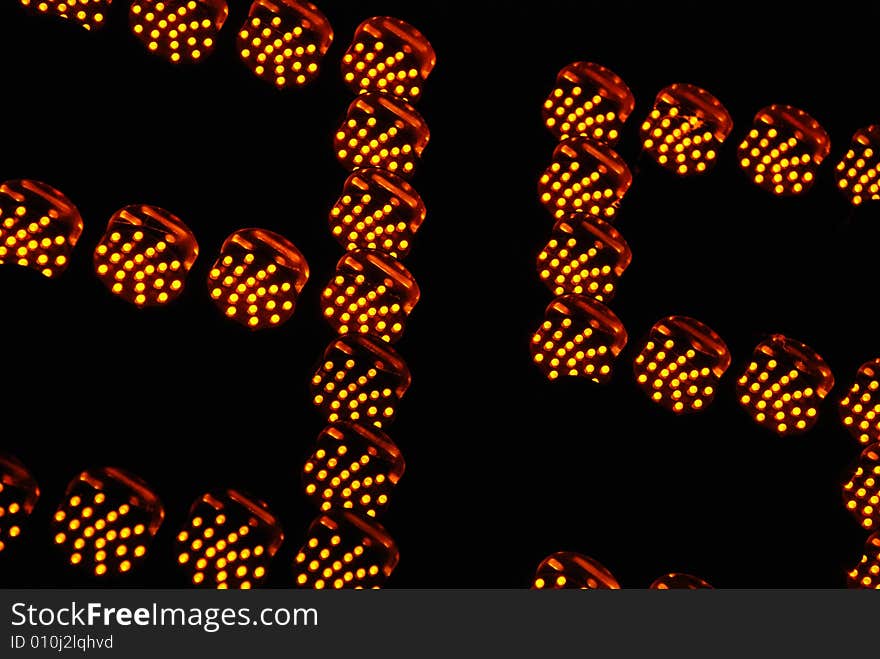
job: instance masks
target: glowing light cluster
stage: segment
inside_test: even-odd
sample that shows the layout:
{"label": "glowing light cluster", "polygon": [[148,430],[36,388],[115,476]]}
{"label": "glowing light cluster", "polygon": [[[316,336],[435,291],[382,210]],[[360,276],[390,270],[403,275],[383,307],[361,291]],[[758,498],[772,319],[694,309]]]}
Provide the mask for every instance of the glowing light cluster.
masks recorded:
{"label": "glowing light cluster", "polygon": [[285,538],[280,525],[265,503],[235,490],[227,490],[223,492],[207,493],[193,503],[186,526],[177,534],[177,561],[190,576],[191,583],[196,586],[223,589],[250,589],[265,580],[269,564]]}
{"label": "glowing light cluster", "polygon": [[851,478],[843,487],[844,499],[847,510],[857,519],[862,527],[869,530],[876,529],[880,524],[880,444],[872,444],[861,453]]}
{"label": "glowing light cluster", "polygon": [[744,373],[737,382],[737,394],[741,405],[757,423],[781,435],[787,435],[805,432],[814,426],[818,418],[818,406],[834,386],[834,378],[830,369],[820,355],[807,346],[777,333],[755,347],[752,360]]}
{"label": "glowing light cluster", "polygon": [[116,212],[109,221],[106,231],[96,247],[94,258],[97,275],[112,293],[140,307],[163,305],[177,298],[183,291],[185,279],[198,254],[198,245],[192,232],[178,217],[159,207],[143,205],[130,205]]}
{"label": "glowing light cluster", "polygon": [[48,14],[77,23],[86,30],[98,29],[106,24],[107,14],[114,0],[19,0],[23,6],[41,14]]}
{"label": "glowing light cluster", "polygon": [[634,368],[639,387],[655,402],[676,414],[702,410],[713,401],[719,380],[731,364],[731,355],[726,345],[719,335],[700,321],[685,316],[672,316],[661,320],[653,326],[645,343],[636,358]]}
{"label": "glowing light cluster", "polygon": [[560,140],[575,136],[587,137],[612,146],[618,141],[622,127],[635,107],[635,100],[629,88],[619,76],[603,66],[590,62],[575,62],[566,66],[558,73],[554,88],[543,104],[542,115],[545,125],[556,138]]}
{"label": "glowing light cluster", "polygon": [[556,552],[544,559],[537,568],[532,588],[536,590],[581,589],[620,589],[618,582],[607,568],[594,559],[574,552]]}
{"label": "glowing light cluster", "polygon": [[880,359],[875,359],[865,363],[859,368],[852,386],[839,402],[839,410],[842,422],[852,436],[862,444],[866,444],[880,441],[880,383]]}
{"label": "glowing light cluster", "polygon": [[278,88],[301,87],[315,79],[319,72],[320,63],[333,41],[333,30],[328,20],[313,3],[300,0],[255,0],[251,6],[248,18],[239,31],[237,41],[240,57],[252,72],[259,78],[273,84]]}
{"label": "glowing light cluster", "polygon": [[867,201],[875,201],[880,200],[880,125],[872,125],[856,131],[849,148],[835,168],[835,176],[838,187],[854,206],[858,206]]}
{"label": "glowing light cluster", "polygon": [[59,191],[42,182],[26,179],[19,179],[0,183],[0,264],[12,263],[33,269],[50,278],[63,272],[69,265],[71,253],[83,232],[83,221],[77,209],[69,199]]}
{"label": "glowing light cluster", "polygon": [[226,0],[134,0],[129,11],[129,21],[132,32],[150,51],[167,59],[173,63],[200,61],[214,50],[218,34],[227,19],[229,10]]}
{"label": "glowing light cluster", "polygon": [[212,299],[225,316],[251,329],[260,329],[279,326],[288,320],[294,312],[297,298],[308,280],[309,270],[306,260],[293,243],[277,233],[263,229],[251,228],[236,231],[224,241],[220,254],[208,275],[208,287]]}
{"label": "glowing light cluster", "polygon": [[651,584],[650,589],[657,590],[680,589],[690,590],[705,589],[712,589],[713,587],[706,581],[698,577],[683,573],[669,573],[658,578]]}
{"label": "glowing light cluster", "polygon": [[98,576],[127,573],[142,561],[164,518],[164,511],[160,500],[141,479],[120,469],[107,467],[93,471],[84,471],[69,484],[61,504],[54,515],[52,523],[55,544],[65,551],[71,565],[80,566]]}
{"label": "glowing light cluster", "polygon": [[866,542],[864,552],[858,564],[848,574],[848,582],[851,587],[867,589],[876,589],[880,590],[880,533],[875,533],[870,536]]}
{"label": "glowing light cluster", "polygon": [[31,513],[40,495],[39,488],[35,479],[19,460],[9,455],[0,454],[0,552],[4,551],[9,543],[17,540],[22,534],[24,521]]}

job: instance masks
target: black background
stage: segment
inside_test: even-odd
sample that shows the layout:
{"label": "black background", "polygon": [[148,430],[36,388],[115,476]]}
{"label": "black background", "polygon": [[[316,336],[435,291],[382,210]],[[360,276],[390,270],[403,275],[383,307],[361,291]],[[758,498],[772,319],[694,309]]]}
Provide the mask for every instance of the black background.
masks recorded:
{"label": "black background", "polygon": [[[332,153],[332,135],[352,97],[339,75],[339,62],[358,22],[374,14],[392,14],[415,24],[431,39],[439,58],[419,106],[433,134],[414,182],[430,211],[406,264],[418,279],[423,295],[398,346],[415,377],[390,433],[406,457],[407,470],[383,522],[401,546],[401,562],[388,587],[525,587],[543,556],[565,548],[601,560],[626,587],[643,587],[668,570],[693,572],[718,587],[838,586],[861,555],[865,535],[842,507],[840,487],[860,449],[839,423],[834,403],[863,361],[880,355],[876,326],[878,205],[854,212],[834,187],[831,170],[857,128],[880,120],[875,45],[880,10],[830,2],[826,11],[728,3],[656,3],[649,9],[622,2],[463,3],[321,0],[337,35],[315,85],[282,94],[253,77],[234,53],[235,32],[247,16],[247,3],[234,1],[215,53],[197,66],[177,68],[149,54],[127,30],[127,2],[116,0],[105,29],[92,34],[57,20],[31,17],[10,1],[0,8],[0,180],[28,177],[46,181],[69,195],[84,216],[85,230],[68,271],[54,282],[19,267],[0,268],[0,366],[3,376],[0,448],[18,456],[38,477],[43,494],[20,542],[0,554],[0,583],[7,586],[85,586],[99,583],[69,568],[52,548],[48,522],[67,482],[83,468],[115,464],[146,478],[165,503],[166,520],[144,564],[119,585],[183,586],[187,578],[175,569],[173,539],[193,500],[209,488],[240,487],[266,500],[283,521],[286,539],[269,574],[271,586],[292,584],[290,563],[314,514],[302,495],[298,473],[322,424],[308,401],[308,379],[332,332],[321,320],[317,297],[342,253],[325,219],[346,177]],[[631,337],[606,388],[583,381],[548,383],[529,360],[528,341],[551,296],[536,277],[534,259],[553,225],[534,191],[555,144],[540,120],[540,107],[560,67],[574,60],[598,61],[624,77],[638,101],[619,148],[636,176],[616,221],[635,254],[612,305]],[[163,309],[140,311],[111,295],[93,274],[91,253],[113,211],[131,202],[161,205],[183,218],[196,234],[201,250],[181,299]],[[284,233],[303,251],[312,272],[293,319],[277,331],[253,333],[225,320],[208,298],[204,280],[226,234],[247,225]],[[734,400],[733,385],[756,343],[773,331],[804,341],[825,356],[839,381],[810,434],[784,440],[755,426]],[[634,383],[631,366],[637,347],[656,319],[672,314],[697,316],[721,334],[734,356],[715,403],[702,414],[680,419],[651,404]],[[660,88],[685,81],[711,90],[728,108],[736,124],[714,172],[682,181],[639,155],[638,126]],[[830,132],[833,150],[811,191],[799,199],[776,199],[750,184],[736,166],[735,149],[758,109],[776,101],[804,108]]]}

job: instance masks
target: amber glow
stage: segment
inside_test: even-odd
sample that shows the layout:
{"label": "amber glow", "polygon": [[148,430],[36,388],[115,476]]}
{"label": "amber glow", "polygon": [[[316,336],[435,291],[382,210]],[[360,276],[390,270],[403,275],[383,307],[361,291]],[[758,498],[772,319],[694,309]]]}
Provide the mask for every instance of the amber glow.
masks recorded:
{"label": "amber glow", "polygon": [[308,279],[309,273],[308,265],[303,256],[293,244],[285,238],[269,230],[252,228],[237,230],[224,241],[220,254],[208,274],[208,287],[211,298],[225,316],[251,329],[260,329],[279,326],[288,320],[293,314],[297,298]]}
{"label": "amber glow", "polygon": [[650,589],[660,590],[675,589],[697,590],[698,589],[712,589],[711,585],[703,579],[692,575],[681,573],[669,573],[658,578],[651,584]]}
{"label": "amber glow", "polygon": [[132,32],[150,51],[163,57],[174,63],[200,61],[214,50],[218,34],[225,22],[229,12],[226,0],[134,0],[129,11],[129,23]]}
{"label": "amber glow", "polygon": [[303,588],[322,589],[363,588],[379,588],[396,567],[399,557],[397,546],[382,526],[372,521],[366,521],[350,513],[323,514],[311,524],[307,533],[307,539],[295,557],[294,565],[296,586]]}
{"label": "amber glow", "polygon": [[880,444],[872,444],[865,449],[860,456],[855,469],[850,479],[844,486],[844,499],[847,510],[857,519],[863,528],[870,530],[880,527]]}
{"label": "amber glow", "polygon": [[350,421],[382,427],[387,426],[394,418],[398,404],[410,385],[411,377],[408,368],[401,358],[389,345],[364,336],[353,335],[334,340],[325,351],[322,361],[311,381],[311,391],[314,405],[319,408],[327,422]]}
{"label": "amber glow", "polygon": [[577,589],[620,589],[620,586],[609,570],[594,559],[574,552],[556,552],[543,560],[537,568],[532,588],[538,590]]}
{"label": "amber glow", "polygon": [[87,30],[97,29],[105,25],[108,12],[114,0],[19,0],[23,6],[41,14],[49,14],[77,23]]}
{"label": "amber glow", "polygon": [[618,280],[632,260],[630,248],[620,233],[603,219],[586,214],[575,213],[557,222],[548,242],[536,258],[539,277],[556,296],[568,293],[588,295],[606,303],[614,297]]}
{"label": "amber glow", "polygon": [[655,402],[675,413],[695,412],[703,409],[713,401],[720,378],[731,364],[731,355],[724,341],[710,328],[698,320],[682,316],[671,316],[656,323],[651,330],[648,338],[635,360],[634,369],[637,382],[642,390]]}
{"label": "amber glow", "polygon": [[193,586],[221,589],[249,589],[259,585],[266,577],[269,564],[283,541],[284,536],[279,522],[265,503],[235,490],[205,494],[194,503],[190,510],[189,519],[177,536],[177,562],[188,575],[189,581]]}
{"label": "amber glow", "polygon": [[31,513],[40,495],[39,489],[36,481],[23,464],[14,457],[0,453],[0,554],[6,547],[9,542],[21,536],[24,521]]}
{"label": "amber glow", "polygon": [[417,162],[430,139],[430,133],[427,124],[418,112],[406,102],[382,93],[368,93],[358,97],[349,106],[346,119],[335,134],[334,145],[338,161],[350,171],[368,167],[377,167],[407,178],[414,173]]}
{"label": "amber glow", "polygon": [[423,84],[433,69],[436,62],[435,52],[424,35],[411,25],[399,19],[385,16],[368,18],[356,30],[351,44],[342,59],[342,74],[347,85],[356,93],[375,92],[385,92],[414,102],[421,96]]}
{"label": "amber glow", "polygon": [[835,168],[835,176],[838,187],[854,206],[858,206],[869,200],[875,201],[880,200],[880,125],[872,125],[858,130],[854,135],[850,147]]}
{"label": "amber glow", "polygon": [[818,418],[819,405],[833,387],[834,378],[830,369],[823,359],[809,347],[777,333],[755,347],[751,362],[737,383],[737,395],[741,405],[757,423],[781,435],[795,434],[807,431],[815,424]]}
{"label": "amber glow", "polygon": [[582,212],[607,219],[614,216],[621,200],[631,185],[632,177],[630,170],[621,157],[609,147],[582,137],[574,137],[561,142],[554,151],[551,164],[539,179],[538,192],[541,202],[558,221],[574,211]]}
{"label": "amber glow", "polygon": [[880,377],[880,358],[865,363],[859,368],[852,386],[839,402],[839,412],[843,424],[854,438],[862,444],[866,444],[880,441]]}
{"label": "amber glow", "polygon": [[830,138],[818,122],[802,110],[785,105],[776,104],[765,108],[758,112],[754,119],[752,128],[738,148],[738,157],[740,166],[758,186],[776,195],[797,195],[806,191],[814,184],[817,168],[830,151]]}
{"label": "amber glow", "polygon": [[640,128],[644,149],[658,164],[682,176],[703,173],[713,166],[717,160],[719,150],[733,128],[732,118],[719,100],[705,90],[687,83],[676,83],[661,90],[655,100],[654,106]]}
{"label": "amber glow", "polygon": [[55,544],[64,551],[71,565],[82,567],[96,576],[126,573],[142,561],[164,518],[164,512],[161,502],[145,483],[135,476],[116,468],[103,468],[93,471],[84,471],[69,484],[63,499],[52,520],[52,531]]}
{"label": "amber glow", "polygon": [[313,3],[299,0],[255,0],[251,6],[248,18],[239,31],[237,41],[238,52],[242,60],[255,75],[279,88],[300,87],[309,83],[317,77],[321,61],[333,41],[333,31],[328,20]]}
{"label": "amber glow", "polygon": [[174,300],[182,293],[186,276],[198,255],[198,245],[192,232],[178,217],[161,208],[143,205],[132,205],[117,211],[111,219],[94,253],[95,268],[98,276],[111,292],[140,307],[162,305]]}
{"label": "amber glow", "polygon": [[848,572],[848,583],[851,588],[873,589],[880,589],[880,533],[873,533],[866,542],[864,552],[857,566]]}

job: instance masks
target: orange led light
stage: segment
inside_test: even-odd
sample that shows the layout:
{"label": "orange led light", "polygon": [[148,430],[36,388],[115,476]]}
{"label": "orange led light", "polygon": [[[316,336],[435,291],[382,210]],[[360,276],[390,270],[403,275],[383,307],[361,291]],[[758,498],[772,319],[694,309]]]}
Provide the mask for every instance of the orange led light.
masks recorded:
{"label": "orange led light", "polygon": [[711,329],[700,321],[685,316],[672,316],[661,320],[654,325],[642,349],[635,359],[634,371],[640,388],[655,402],[675,413],[681,413],[701,410],[713,401],[719,380],[731,364],[731,355],[724,341]]}
{"label": "orange led light", "polygon": [[865,551],[858,565],[848,573],[848,585],[853,588],[876,589],[880,590],[880,533],[875,533],[866,540]]}
{"label": "orange led light", "polygon": [[212,52],[218,35],[228,16],[228,6],[225,0],[135,0],[131,5],[129,13],[129,24],[134,35],[152,52],[164,57],[173,63],[184,61],[197,62]]}
{"label": "orange led light", "polygon": [[870,530],[877,528],[880,523],[880,444],[872,444],[865,449],[860,456],[855,470],[850,479],[843,487],[844,499],[848,511],[855,516],[863,528]]}
{"label": "orange led light", "polygon": [[756,346],[751,362],[737,383],[737,394],[741,405],[757,423],[783,436],[808,431],[818,420],[818,405],[834,386],[834,378],[830,369],[823,359],[809,347],[777,333]]}
{"label": "orange led light", "polygon": [[738,151],[740,166],[758,186],[776,195],[795,195],[805,192],[813,185],[817,168],[830,151],[830,138],[818,122],[802,110],[785,105],[774,104],[759,111],[753,120],[753,127],[740,145]]}
{"label": "orange led light", "polygon": [[296,583],[298,587],[315,589],[332,588],[379,589],[397,566],[399,554],[396,544],[381,525],[371,521],[366,521],[350,513],[343,512],[331,515],[322,515],[311,524],[307,533],[307,540],[295,557]]}
{"label": "orange led light", "polygon": [[293,243],[276,233],[263,229],[250,228],[236,231],[224,241],[219,256],[208,275],[208,286],[210,294],[216,305],[227,317],[251,329],[260,329],[279,326],[288,320],[294,312],[296,299],[308,280],[309,270],[306,260]]}
{"label": "orange led light", "polygon": [[661,90],[657,96],[652,110],[641,126],[641,134],[644,148],[661,166],[682,176],[705,172],[717,162],[718,150],[725,141],[733,128],[732,118],[722,104],[709,92],[691,84],[675,83]]}
{"label": "orange led light", "polygon": [[556,138],[561,140],[574,136],[583,136],[613,146],[619,138],[621,129],[635,106],[635,100],[629,88],[619,76],[603,66],[590,62],[574,62],[564,67],[557,76],[555,86],[543,105],[542,116],[546,126]]}
{"label": "orange led light", "polygon": [[410,385],[411,377],[408,368],[399,355],[388,345],[363,336],[353,335],[334,340],[325,350],[322,361],[311,381],[311,391],[313,402],[328,422],[351,421],[382,427],[390,423],[394,418],[398,404]]}
{"label": "orange led light", "polygon": [[103,283],[115,294],[140,307],[165,304],[177,298],[183,290],[185,277],[198,255],[198,245],[192,232],[178,217],[161,208],[143,205],[130,205],[116,212],[111,219],[94,253],[96,272]]}
{"label": "orange led light", "polygon": [[568,293],[589,295],[605,303],[613,298],[618,280],[633,259],[630,248],[620,233],[612,226],[600,218],[584,214],[576,213],[558,221],[554,227],[549,241],[538,255],[537,266],[539,277],[556,296]]}
{"label": "orange led light", "polygon": [[854,206],[858,206],[868,200],[876,201],[880,199],[880,125],[872,125],[858,130],[854,135],[850,147],[842,159],[836,166],[835,175],[838,187]]}
{"label": "orange led light", "polygon": [[87,30],[101,28],[106,22],[107,14],[114,0],[19,0],[23,6],[41,14],[50,14],[77,23]]}
{"label": "orange led light", "polygon": [[121,470],[107,467],[93,471],[84,471],[69,484],[62,502],[52,520],[54,543],[64,550],[71,565],[84,566],[96,576],[128,572],[143,559],[164,518],[162,503],[141,479]]}
{"label": "orange led light", "polygon": [[574,137],[561,142],[554,151],[551,164],[539,178],[538,193],[542,203],[557,221],[573,212],[578,211],[608,219],[614,216],[623,197],[631,185],[632,175],[624,160],[611,148],[585,138]]}
{"label": "orange led light", "polygon": [[9,455],[0,454],[0,553],[4,550],[10,541],[14,541],[21,536],[23,523],[26,518],[30,515],[40,495],[39,488],[35,479],[19,460]]}
{"label": "orange led light", "polygon": [[371,250],[356,250],[345,254],[336,266],[336,273],[321,295],[324,316],[335,331],[343,335],[349,333],[369,334],[388,342],[395,342],[401,337],[407,317],[419,300],[419,289],[412,275],[400,262],[380,252]]}
{"label": "orange led light", "polygon": [[227,490],[223,492],[208,493],[199,498],[191,507],[187,523],[177,536],[178,555],[177,561],[189,575],[194,586],[222,589],[249,589],[260,584],[266,577],[268,565],[283,541],[283,532],[277,519],[269,510],[265,503],[234,490]]}
{"label": "orange led light", "polygon": [[556,552],[543,560],[538,566],[534,580],[532,589],[539,590],[578,589],[620,589],[620,586],[609,570],[592,558],[573,552]]}
{"label": "orange led light", "polygon": [[695,590],[700,589],[712,589],[713,587],[706,581],[698,577],[683,573],[669,573],[658,578],[651,584],[650,589],[658,590],[677,589]]}
{"label": "orange led light", "polygon": [[68,267],[71,253],[83,231],[83,221],[77,209],[65,195],[46,184],[34,180],[20,179],[0,183],[0,264],[12,263],[33,269],[50,278],[62,272]]}
{"label": "orange led light", "polygon": [[336,508],[353,512],[362,517],[374,518],[388,507],[390,494],[405,471],[405,463],[399,450],[390,438],[380,430],[352,423],[337,423],[326,427],[318,437],[315,451],[305,464],[303,471],[303,481],[307,495],[324,513]]}
{"label": "orange led light", "polygon": [[613,361],[627,343],[627,334],[623,325],[610,309],[593,298],[575,295],[564,295],[553,300],[545,311],[545,319],[532,338],[531,351],[533,360],[548,379],[555,380],[560,376],[585,377],[597,383],[606,383],[610,378]]}
{"label": "orange led light", "polygon": [[335,135],[334,146],[339,162],[351,171],[367,167],[378,167],[407,178],[413,175],[417,161],[430,140],[430,130],[421,115],[408,103],[385,94],[370,93],[359,96],[349,105],[345,122],[340,127]]}
{"label": "orange led light", "polygon": [[333,41],[333,31],[328,20],[313,3],[300,0],[255,0],[251,6],[248,18],[238,33],[238,51],[243,61],[256,76],[281,88],[306,85],[317,77],[320,63]]}
{"label": "orange led light", "polygon": [[875,359],[865,363],[859,368],[852,386],[839,402],[839,411],[842,422],[852,436],[862,444],[866,444],[880,441],[880,390],[880,359]]}
{"label": "orange led light", "polygon": [[426,216],[426,207],[418,193],[409,183],[395,175],[380,169],[369,168],[356,171],[349,176],[344,185],[342,194],[331,210],[329,219],[332,234],[343,247],[349,251],[362,248],[381,250],[396,258],[403,258],[409,253],[414,236],[419,229]]}
{"label": "orange led light", "polygon": [[344,80],[355,93],[374,92],[385,92],[414,102],[421,96],[423,84],[435,66],[436,55],[428,40],[416,28],[397,18],[380,16],[370,18],[361,23],[356,30],[351,44],[342,59],[342,71]]}

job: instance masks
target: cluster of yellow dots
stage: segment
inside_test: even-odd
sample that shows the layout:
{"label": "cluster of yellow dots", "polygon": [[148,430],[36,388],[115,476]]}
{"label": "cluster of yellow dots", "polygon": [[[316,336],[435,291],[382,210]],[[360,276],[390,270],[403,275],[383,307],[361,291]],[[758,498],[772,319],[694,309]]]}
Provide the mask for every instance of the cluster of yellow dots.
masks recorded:
{"label": "cluster of yellow dots", "polygon": [[574,136],[582,136],[611,145],[615,144],[619,138],[621,128],[634,108],[635,100],[630,90],[620,77],[601,65],[589,62],[575,62],[564,67],[558,74],[555,86],[543,105],[542,114],[546,126],[559,141]]}
{"label": "cluster of yellow dots", "polygon": [[874,589],[880,590],[880,533],[875,533],[870,536],[866,542],[864,553],[861,558],[859,564],[848,573],[848,580],[850,585],[855,588]]}
{"label": "cluster of yellow dots", "polygon": [[238,50],[243,61],[256,76],[281,88],[306,85],[317,77],[320,63],[332,43],[333,32],[328,20],[312,3],[295,0],[255,0],[251,7],[248,19],[238,33]]}
{"label": "cluster of yellow dots", "polygon": [[230,491],[223,495],[207,494],[198,500],[184,529],[177,534],[177,542],[180,549],[176,561],[191,575],[190,580],[194,586],[221,589],[249,589],[260,584],[266,577],[268,564],[283,542],[281,527],[262,502],[256,502],[235,491]]}
{"label": "cluster of yellow dots", "polygon": [[347,251],[364,248],[380,250],[395,258],[405,257],[410,251],[413,238],[426,216],[426,207],[418,193],[409,183],[395,175],[380,169],[369,168],[354,172],[347,178],[341,195],[331,210],[329,220],[332,234]]}
{"label": "cluster of yellow dots", "polygon": [[835,175],[839,189],[844,193],[853,205],[858,206],[867,200],[880,201],[880,125],[874,125],[858,130],[853,137],[852,144],[836,167]]}
{"label": "cluster of yellow dots", "polygon": [[870,530],[878,528],[880,524],[880,444],[872,444],[863,451],[858,461],[855,471],[849,481],[844,485],[843,489],[845,504],[848,511],[855,516],[863,528]]}
{"label": "cluster of yellow dots", "polygon": [[839,409],[841,420],[849,432],[862,444],[866,444],[880,441],[880,395],[878,391],[880,387],[880,359],[875,359],[864,364],[859,368],[855,380],[847,393],[839,400]]}
{"label": "cluster of yellow dots", "polygon": [[138,306],[163,305],[177,298],[182,292],[186,276],[198,254],[198,246],[192,233],[177,217],[160,208],[145,206],[129,206],[114,214],[94,253],[95,266],[98,277],[113,293]]}
{"label": "cluster of yellow dots", "polygon": [[227,317],[251,329],[258,329],[277,326],[287,321],[294,312],[297,297],[308,280],[309,270],[304,257],[291,242],[276,233],[261,229],[244,229],[235,232],[224,241],[219,257],[208,273],[208,286],[212,300]]}
{"label": "cluster of yellow dots", "polygon": [[755,348],[753,359],[737,382],[737,393],[740,403],[758,424],[783,435],[805,432],[815,424],[818,418],[818,405],[833,387],[834,379],[829,368],[822,358],[808,347],[780,335],[775,335]]}
{"label": "cluster of yellow dots", "polygon": [[532,588],[536,590],[550,590],[573,589],[589,590],[600,589],[620,589],[620,585],[608,569],[592,558],[573,552],[557,552],[544,559],[537,568]]}
{"label": "cluster of yellow dots", "polygon": [[396,545],[385,529],[375,522],[368,522],[348,513],[332,515],[323,515],[313,522],[307,533],[307,540],[295,557],[296,583],[299,587],[316,589],[379,588],[396,566],[399,556]]}
{"label": "cluster of yellow dots", "polygon": [[613,298],[619,278],[630,264],[632,256],[629,246],[617,230],[600,218],[582,214],[575,214],[557,222],[549,240],[537,257],[537,266],[539,277],[556,296],[568,293],[588,295],[605,302]]}
{"label": "cluster of yellow dots", "polygon": [[713,401],[719,380],[731,363],[731,357],[726,345],[716,333],[699,321],[684,317],[670,317],[659,322],[653,327],[645,344],[635,359],[634,371],[640,388],[655,402],[677,414],[701,410]]}
{"label": "cluster of yellow dots", "polygon": [[54,543],[65,550],[71,565],[84,567],[97,576],[129,572],[135,563],[143,559],[149,545],[162,522],[164,512],[158,498],[144,486],[118,470],[106,469],[94,474],[83,473],[69,486],[65,499],[53,517]]}
{"label": "cluster of yellow dots", "polygon": [[610,379],[612,363],[627,342],[627,334],[620,320],[603,304],[591,298],[583,296],[567,295],[556,298],[547,308],[544,321],[532,337],[531,350],[533,361],[549,380],[556,380],[559,376],[585,377],[597,383],[604,383]]}
{"label": "cluster of yellow dots", "polygon": [[342,58],[342,71],[345,82],[355,93],[386,92],[397,97],[415,101],[421,96],[423,84],[433,69],[436,62],[436,56],[429,42],[416,28],[397,18],[380,16],[367,19],[356,29],[352,43]]}
{"label": "cluster of yellow dots", "polygon": [[225,0],[135,0],[130,7],[129,20],[132,32],[151,52],[164,56],[173,63],[184,61],[197,61],[213,52],[217,36],[228,15],[228,6]]}
{"label": "cluster of yellow dots", "polygon": [[345,423],[328,425],[318,438],[315,451],[304,465],[303,478],[306,495],[314,501],[323,513],[337,508],[374,518],[387,507],[391,492],[404,472],[405,466],[400,451],[388,436],[381,431],[356,424]]}
{"label": "cluster of yellow dots", "polygon": [[618,154],[608,147],[580,137],[574,137],[559,143],[554,152],[552,162],[539,179],[538,192],[541,202],[557,221],[573,212],[582,212],[609,219],[615,215],[620,202],[632,182],[632,176],[628,167]]}
{"label": "cluster of yellow dots", "polygon": [[83,231],[83,221],[76,207],[60,192],[41,182],[30,180],[15,180],[0,184],[0,264],[12,263],[33,269],[50,278],[62,272],[68,267],[71,253]]}
{"label": "cluster of yellow dots", "polygon": [[20,0],[22,5],[43,14],[50,13],[61,18],[73,21],[81,25],[84,29],[89,30],[100,28],[105,24],[107,13],[114,0]]}
{"label": "cluster of yellow dots", "polygon": [[774,105],[760,111],[755,118],[753,127],[739,146],[738,153],[740,167],[749,174],[758,186],[776,195],[798,195],[809,189],[814,182],[816,169],[830,151],[830,140],[827,134],[814,119],[801,110],[787,106]]}
{"label": "cluster of yellow dots", "polygon": [[350,421],[382,428],[393,420],[400,400],[410,385],[411,378],[405,363],[391,347],[363,336],[350,336],[335,340],[325,351],[322,363],[311,380],[311,389],[314,405],[320,409],[327,422]]}
{"label": "cluster of yellow dots", "polygon": [[23,522],[31,513],[39,497],[39,489],[36,482],[31,475],[19,461],[11,457],[0,454],[0,553],[5,550],[8,542],[16,540],[21,535]]}

